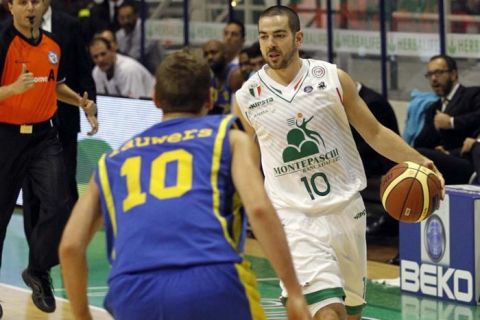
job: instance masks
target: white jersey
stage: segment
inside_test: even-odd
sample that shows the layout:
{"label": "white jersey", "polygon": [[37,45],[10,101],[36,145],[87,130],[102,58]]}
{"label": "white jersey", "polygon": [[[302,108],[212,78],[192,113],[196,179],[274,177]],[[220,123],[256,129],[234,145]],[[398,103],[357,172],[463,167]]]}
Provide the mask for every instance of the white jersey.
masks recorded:
{"label": "white jersey", "polygon": [[352,136],[348,120],[342,102],[342,90],[335,65],[323,61],[302,59],[302,67],[293,81],[287,86],[281,85],[267,75],[265,66],[249,79],[236,94],[236,99],[244,116],[256,132],[261,150],[262,165],[265,176],[265,187],[276,209],[295,209],[306,213],[319,215],[335,213],[362,190],[367,185],[362,162]]}
{"label": "white jersey", "polygon": [[146,68],[133,58],[126,56],[117,53],[114,68],[114,73],[112,78],[108,79],[106,73],[101,70],[98,66],[95,66],[92,72],[92,76],[95,82],[96,89],[97,93],[101,94],[114,95],[135,98],[143,97],[146,98],[151,98],[153,94],[155,82],[154,78]]}

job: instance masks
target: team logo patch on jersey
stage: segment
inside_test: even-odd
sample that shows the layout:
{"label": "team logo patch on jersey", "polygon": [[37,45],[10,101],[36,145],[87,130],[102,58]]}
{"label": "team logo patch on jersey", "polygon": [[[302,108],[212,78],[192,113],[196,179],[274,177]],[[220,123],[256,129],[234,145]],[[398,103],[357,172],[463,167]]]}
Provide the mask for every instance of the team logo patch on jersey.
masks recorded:
{"label": "team logo patch on jersey", "polygon": [[326,89],[326,85],[324,81],[322,81],[318,84],[317,88],[321,90],[322,90]]}
{"label": "team logo patch on jersey", "polygon": [[307,125],[313,118],[313,116],[306,120],[303,115],[304,114],[298,113],[294,123],[296,128],[291,129],[287,134],[287,140],[288,146],[284,150],[282,156],[284,163],[296,160],[319,153],[321,145],[325,150],[325,144],[323,139],[319,133],[308,129]]}
{"label": "team logo patch on jersey", "polygon": [[312,75],[317,78],[321,78],[325,76],[326,72],[325,68],[321,66],[316,66],[312,68]]}
{"label": "team logo patch on jersey", "polygon": [[313,87],[309,85],[305,87],[304,88],[304,92],[307,93],[311,93],[313,91]]}
{"label": "team logo patch on jersey", "polygon": [[307,120],[302,113],[298,112],[294,118],[287,119],[287,124],[295,127],[288,131],[286,139],[287,145],[282,154],[283,165],[273,168],[274,176],[282,176],[300,171],[305,172],[318,169],[336,162],[340,160],[340,154],[337,148],[327,150],[324,140],[318,132],[311,130],[307,127],[308,123],[315,117],[313,115]]}
{"label": "team logo patch on jersey", "polygon": [[50,63],[54,65],[58,64],[58,57],[57,53],[56,53],[53,51],[49,51],[48,55],[48,59]]}
{"label": "team logo patch on jersey", "polygon": [[262,89],[260,84],[254,83],[249,88],[249,92],[252,97],[257,98],[261,95]]}
{"label": "team logo patch on jersey", "polygon": [[305,172],[312,171],[317,171],[321,168],[336,162],[340,160],[340,153],[338,148],[327,150],[324,139],[318,132],[311,130],[307,127],[308,123],[313,120],[313,115],[307,120],[300,111],[294,118],[287,119],[288,126],[296,126],[287,132],[287,147],[283,150],[282,155],[283,164],[273,168],[274,175],[278,177],[300,171]]}

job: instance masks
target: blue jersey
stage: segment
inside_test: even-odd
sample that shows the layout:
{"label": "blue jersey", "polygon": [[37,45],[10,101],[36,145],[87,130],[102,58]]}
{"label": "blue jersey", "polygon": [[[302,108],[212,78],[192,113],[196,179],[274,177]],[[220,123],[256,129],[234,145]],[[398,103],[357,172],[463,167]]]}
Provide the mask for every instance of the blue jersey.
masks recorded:
{"label": "blue jersey", "polygon": [[227,114],[231,112],[231,108],[232,90],[229,83],[231,74],[239,65],[234,64],[228,64],[225,71],[226,76],[224,82],[222,83],[214,76],[211,80],[211,92],[213,103],[213,109],[208,113],[213,114]]}
{"label": "blue jersey", "polygon": [[105,223],[109,256],[112,267],[110,278],[123,274],[218,263],[239,263],[242,259],[240,254],[245,233],[245,220],[240,210],[231,175],[231,152],[228,133],[234,122],[234,116],[219,116],[192,118],[182,118],[169,120],[155,125],[128,141],[120,148],[101,158],[95,179],[100,190],[101,205]]}

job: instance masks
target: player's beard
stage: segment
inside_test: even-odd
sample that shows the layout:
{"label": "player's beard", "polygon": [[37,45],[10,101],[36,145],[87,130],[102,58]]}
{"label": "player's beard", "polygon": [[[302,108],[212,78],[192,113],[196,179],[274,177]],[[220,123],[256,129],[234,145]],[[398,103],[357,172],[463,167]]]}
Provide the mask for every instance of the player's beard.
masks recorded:
{"label": "player's beard", "polygon": [[276,63],[272,63],[269,58],[267,53],[266,61],[269,67],[275,70],[282,69],[283,69],[289,66],[295,55],[298,51],[293,42],[291,48],[284,56],[280,51],[276,51],[280,53],[280,58],[278,62]]}

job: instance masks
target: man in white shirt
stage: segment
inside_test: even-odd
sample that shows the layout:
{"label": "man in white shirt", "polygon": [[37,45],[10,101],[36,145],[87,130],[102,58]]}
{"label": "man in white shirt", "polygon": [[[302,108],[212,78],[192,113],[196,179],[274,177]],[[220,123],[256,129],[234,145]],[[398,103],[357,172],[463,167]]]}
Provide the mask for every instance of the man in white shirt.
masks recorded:
{"label": "man in white shirt", "polygon": [[109,41],[103,38],[96,38],[89,44],[89,49],[92,59],[96,65],[92,72],[96,87],[97,93],[102,94],[121,96],[133,98],[145,97],[151,98],[154,86],[154,79],[147,69],[138,62],[132,58],[116,53],[113,49]]}
{"label": "man in white shirt", "polygon": [[225,46],[227,57],[227,61],[229,64],[238,65],[239,63],[239,55],[244,45],[245,39],[245,27],[243,23],[237,20],[231,20],[227,22],[224,28],[223,35],[223,41]]}

